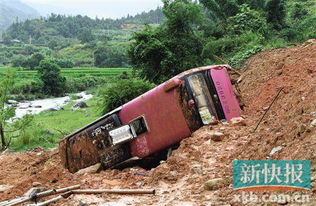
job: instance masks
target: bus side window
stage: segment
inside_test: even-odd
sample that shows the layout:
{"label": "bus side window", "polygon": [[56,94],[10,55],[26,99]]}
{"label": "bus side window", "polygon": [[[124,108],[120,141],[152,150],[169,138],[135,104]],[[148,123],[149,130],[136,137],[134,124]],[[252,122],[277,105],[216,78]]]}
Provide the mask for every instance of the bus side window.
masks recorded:
{"label": "bus side window", "polygon": [[142,134],[148,132],[148,128],[144,117],[142,116],[134,120],[129,124],[135,136],[141,135]]}

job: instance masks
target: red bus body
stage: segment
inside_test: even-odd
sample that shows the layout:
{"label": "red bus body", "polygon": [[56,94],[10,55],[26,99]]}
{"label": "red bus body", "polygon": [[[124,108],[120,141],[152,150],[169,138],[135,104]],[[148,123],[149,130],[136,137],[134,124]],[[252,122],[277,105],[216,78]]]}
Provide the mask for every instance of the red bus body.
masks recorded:
{"label": "red bus body", "polygon": [[[227,70],[230,66],[224,65],[210,66],[193,69],[180,74],[131,101],[116,110],[109,113],[92,123],[64,138],[60,143],[60,152],[64,166],[73,172],[99,162],[103,164],[104,169],[110,168],[115,165],[133,156],[144,158],[169,147],[179,142],[204,125],[213,121],[224,120],[228,121],[235,117],[241,117],[240,108],[231,83]],[[116,139],[115,135],[121,132],[125,133],[122,137],[128,139],[121,143],[121,137]],[[116,132],[115,128],[122,128]]]}

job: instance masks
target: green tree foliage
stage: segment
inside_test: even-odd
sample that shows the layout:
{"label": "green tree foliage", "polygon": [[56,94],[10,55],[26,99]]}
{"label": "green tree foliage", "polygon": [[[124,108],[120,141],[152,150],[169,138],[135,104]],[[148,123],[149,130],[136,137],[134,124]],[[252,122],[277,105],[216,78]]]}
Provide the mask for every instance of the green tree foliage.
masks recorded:
{"label": "green tree foliage", "polygon": [[155,85],[141,79],[123,79],[118,81],[101,91],[100,94],[103,100],[101,106],[102,113],[105,114],[110,111],[115,109],[120,106],[143,94],[154,87]]}
{"label": "green tree foliage", "polygon": [[12,123],[9,124],[8,121],[9,120],[15,116],[15,108],[14,106],[6,105],[5,104],[8,100],[14,83],[13,78],[13,71],[9,69],[4,73],[4,75],[0,77],[0,139],[1,145],[0,152],[2,149],[2,151],[6,149],[10,146],[12,138],[22,137],[25,133],[26,128],[30,125],[33,119],[33,116],[29,115],[25,115],[23,118],[16,120]]}
{"label": "green tree foliage", "polygon": [[0,82],[0,129],[1,147],[2,145],[1,150],[6,150],[9,144],[6,140],[5,135],[5,127],[7,123],[8,122],[6,121],[15,116],[15,108],[12,106],[7,106],[6,108],[5,104],[8,99],[10,92],[11,87],[12,89],[13,83],[13,74],[11,70],[7,70],[3,77],[1,77]]}
{"label": "green tree foliage", "polygon": [[267,33],[268,29],[268,25],[265,18],[263,17],[261,13],[257,11],[250,8],[247,4],[244,4],[240,6],[239,7],[240,12],[235,15],[228,18],[227,21],[228,27],[228,32],[239,35],[249,31],[265,35]]}
{"label": "green tree foliage", "polygon": [[157,83],[161,82],[187,69],[200,65],[202,61],[201,55],[202,51],[202,44],[201,40],[194,31],[196,27],[202,20],[201,8],[199,4],[186,0],[176,0],[174,1],[164,1],[164,6],[163,11],[166,17],[166,20],[164,26],[159,28],[153,28],[148,26],[142,31],[135,34],[133,38],[134,41],[131,46],[129,53],[134,68],[138,69],[141,76],[152,82]]}
{"label": "green tree foliage", "polygon": [[267,17],[267,21],[272,25],[274,29],[281,29],[285,27],[286,26],[285,22],[286,12],[285,4],[284,0],[267,0],[265,5],[265,9]]}
{"label": "green tree foliage", "polygon": [[128,58],[127,53],[124,47],[121,47],[117,45],[113,46],[106,44],[100,44],[94,53],[94,65],[98,67],[115,68],[122,67],[126,67],[128,64]]}
{"label": "green tree foliage", "polygon": [[92,32],[91,29],[85,28],[83,28],[83,29],[80,33],[78,37],[78,38],[81,42],[82,43],[88,43],[96,39],[95,38],[95,37]]}
{"label": "green tree foliage", "polygon": [[53,59],[47,58],[46,58],[40,62],[39,69],[38,71],[40,80],[43,82],[43,88],[44,93],[49,95],[56,96],[60,96],[64,94],[65,93],[66,83],[65,85],[66,79],[60,75],[60,68]]}

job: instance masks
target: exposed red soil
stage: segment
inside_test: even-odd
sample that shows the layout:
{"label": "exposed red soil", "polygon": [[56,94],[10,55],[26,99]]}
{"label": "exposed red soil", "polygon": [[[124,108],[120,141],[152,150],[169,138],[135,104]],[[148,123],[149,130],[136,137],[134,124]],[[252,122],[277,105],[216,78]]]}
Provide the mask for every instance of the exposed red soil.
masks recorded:
{"label": "exposed red soil", "polygon": [[[66,200],[55,203],[55,205],[79,205],[86,201],[88,205],[101,205],[105,203],[118,202],[122,205],[239,205],[233,201],[233,194],[239,194],[232,189],[232,161],[236,159],[306,159],[312,161],[312,189],[306,193],[310,195],[310,201],[307,205],[316,205],[316,128],[309,126],[316,116],[316,94],[316,43],[293,48],[286,48],[263,52],[250,58],[243,67],[243,79],[239,86],[244,104],[246,105],[243,115],[247,126],[218,125],[202,127],[189,138],[182,141],[180,146],[166,162],[142,175],[136,174],[135,171],[145,171],[137,167],[124,169],[123,171],[113,170],[103,171],[97,174],[87,174],[83,175],[73,174],[62,168],[57,150],[48,152],[39,151],[22,153],[9,153],[0,155],[0,185],[12,185],[13,188],[0,194],[0,201],[17,197],[22,195],[31,187],[33,182],[40,182],[44,188],[56,188],[78,184],[85,188],[157,188],[157,195],[153,196],[85,195],[76,195]],[[278,99],[267,114],[264,120],[255,133],[252,132],[264,110],[271,102],[280,87],[285,87]],[[223,182],[218,189],[211,191],[205,190],[203,186],[206,181],[214,178],[224,178]],[[224,141],[215,142],[210,139],[211,130],[222,131],[225,135]],[[269,154],[273,148],[281,145],[283,149],[269,158]]]}

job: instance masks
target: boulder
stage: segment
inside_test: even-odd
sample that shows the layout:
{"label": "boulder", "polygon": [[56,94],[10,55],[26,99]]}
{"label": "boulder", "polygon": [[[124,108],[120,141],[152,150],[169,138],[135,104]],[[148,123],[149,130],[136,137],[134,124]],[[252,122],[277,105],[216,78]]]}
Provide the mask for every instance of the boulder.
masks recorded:
{"label": "boulder", "polygon": [[204,189],[207,190],[215,190],[223,186],[224,180],[221,178],[217,178],[209,180],[208,181],[204,183]]}
{"label": "boulder", "polygon": [[102,168],[102,167],[101,163],[97,163],[97,164],[91,166],[80,170],[75,173],[77,174],[91,174],[99,172]]}
{"label": "boulder", "polygon": [[14,100],[7,100],[7,104],[18,104],[18,102]]}
{"label": "boulder", "polygon": [[48,111],[59,111],[63,110],[63,108],[59,106],[55,106],[57,107],[49,108]]}
{"label": "boulder", "polygon": [[73,110],[83,108],[87,108],[88,106],[85,102],[81,101],[79,102],[74,105],[73,105],[72,109],[75,109]]}
{"label": "boulder", "polygon": [[11,189],[12,188],[14,187],[10,185],[0,185],[0,193],[3,192],[4,192]]}
{"label": "boulder", "polygon": [[274,148],[273,148],[270,153],[269,155],[270,157],[274,155],[276,153],[282,150],[284,148],[282,146],[278,146]]}
{"label": "boulder", "polygon": [[38,187],[42,185],[40,182],[33,182],[32,185],[34,187]]}
{"label": "boulder", "polygon": [[316,127],[316,119],[315,119],[311,122],[310,126],[312,127]]}
{"label": "boulder", "polygon": [[224,133],[216,131],[212,131],[210,135],[211,135],[211,140],[216,141],[214,142],[222,141],[224,139],[225,135]]}
{"label": "boulder", "polygon": [[235,117],[237,118],[232,118],[230,121],[230,123],[234,126],[246,126],[246,124],[244,118],[240,117]]}

